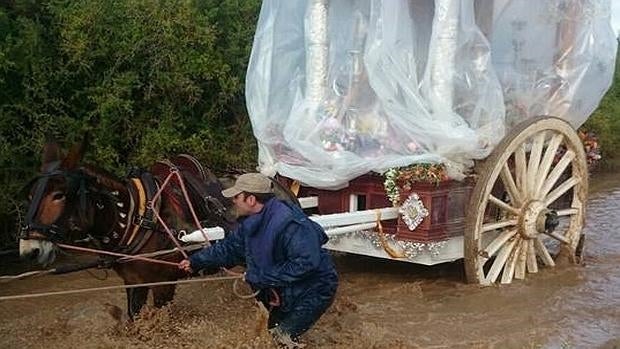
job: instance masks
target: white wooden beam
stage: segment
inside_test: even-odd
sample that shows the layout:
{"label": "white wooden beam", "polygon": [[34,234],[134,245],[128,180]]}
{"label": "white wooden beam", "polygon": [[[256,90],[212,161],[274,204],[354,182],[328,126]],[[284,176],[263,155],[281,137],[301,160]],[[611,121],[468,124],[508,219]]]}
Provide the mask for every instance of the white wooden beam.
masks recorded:
{"label": "white wooden beam", "polygon": [[392,207],[386,208],[360,211],[354,212],[339,213],[333,214],[312,216],[309,218],[318,223],[325,228],[343,226],[357,224],[376,222],[377,218],[377,211],[381,212],[380,213],[381,220],[387,220],[396,219],[398,216],[398,208]]}
{"label": "white wooden beam", "polygon": [[307,208],[311,208],[318,207],[318,197],[316,196],[312,196],[310,197],[306,197],[298,198],[301,208],[305,209]]}

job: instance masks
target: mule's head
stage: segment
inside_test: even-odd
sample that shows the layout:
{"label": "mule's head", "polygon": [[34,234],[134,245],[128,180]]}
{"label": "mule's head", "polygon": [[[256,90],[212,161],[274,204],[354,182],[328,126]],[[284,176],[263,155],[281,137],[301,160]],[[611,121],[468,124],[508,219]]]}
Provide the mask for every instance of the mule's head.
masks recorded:
{"label": "mule's head", "polygon": [[81,193],[85,192],[87,177],[76,167],[83,154],[83,143],[73,147],[67,156],[63,157],[57,144],[49,141],[44,148],[42,160],[41,173],[32,181],[28,188],[28,207],[24,224],[21,229],[19,247],[21,257],[35,260],[44,265],[48,265],[54,261],[55,257],[54,242],[61,242],[82,229],[84,225],[84,211],[81,207],[80,199]]}

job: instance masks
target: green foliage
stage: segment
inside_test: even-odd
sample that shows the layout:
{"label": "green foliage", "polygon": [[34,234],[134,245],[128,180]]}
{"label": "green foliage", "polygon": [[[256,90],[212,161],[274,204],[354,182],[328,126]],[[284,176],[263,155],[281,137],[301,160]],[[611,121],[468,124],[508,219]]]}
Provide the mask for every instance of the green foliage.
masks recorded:
{"label": "green foliage", "polygon": [[588,120],[583,127],[594,132],[598,135],[600,143],[603,165],[610,165],[619,161],[620,159],[618,152],[620,149],[620,59],[616,58],[616,67],[614,79],[611,87],[601,102],[598,108]]}
{"label": "green foliage", "polygon": [[130,165],[146,166],[156,160],[177,152],[190,152],[212,168],[250,167],[256,160],[256,145],[250,128],[244,103],[244,78],[260,4],[259,0],[243,1],[135,0],[113,1],[83,0],[49,0],[37,1],[16,0],[0,3],[0,166],[3,189],[0,193],[0,220],[5,224],[0,246],[8,242],[7,227],[12,228],[18,190],[36,171],[46,135],[53,135],[67,147],[88,131],[90,139],[87,159],[121,176]]}

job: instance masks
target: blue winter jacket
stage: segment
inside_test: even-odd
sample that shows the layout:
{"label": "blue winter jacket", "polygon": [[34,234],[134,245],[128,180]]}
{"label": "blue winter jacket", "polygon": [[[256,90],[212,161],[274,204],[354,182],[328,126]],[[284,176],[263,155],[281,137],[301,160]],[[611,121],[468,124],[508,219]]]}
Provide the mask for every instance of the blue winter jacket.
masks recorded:
{"label": "blue winter jacket", "polygon": [[246,265],[246,281],[256,290],[276,289],[281,297],[281,310],[286,311],[291,304],[309,288],[335,289],[338,282],[337,275],[330,256],[321,246],[327,242],[328,238],[321,226],[309,219],[301,209],[274,198],[266,202],[261,211],[244,219],[237,228],[223,240],[190,256],[190,262],[193,269],[198,270],[208,267]]}

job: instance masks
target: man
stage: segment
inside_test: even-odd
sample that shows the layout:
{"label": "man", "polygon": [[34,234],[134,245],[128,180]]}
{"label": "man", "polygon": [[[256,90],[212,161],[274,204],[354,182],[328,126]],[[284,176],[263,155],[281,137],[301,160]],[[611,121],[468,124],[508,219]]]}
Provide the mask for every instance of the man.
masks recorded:
{"label": "man", "polygon": [[218,266],[228,267],[242,264],[246,265],[245,281],[254,289],[260,291],[256,298],[270,310],[269,323],[270,330],[277,342],[284,343],[295,340],[311,327],[333,302],[338,283],[338,277],[328,252],[321,247],[329,239],[321,226],[309,219],[300,208],[274,198],[271,179],[258,173],[249,173],[240,176],[232,187],[221,192],[226,197],[231,198],[241,219],[238,228],[221,241],[192,255],[180,263],[179,268],[191,273],[204,268]]}

